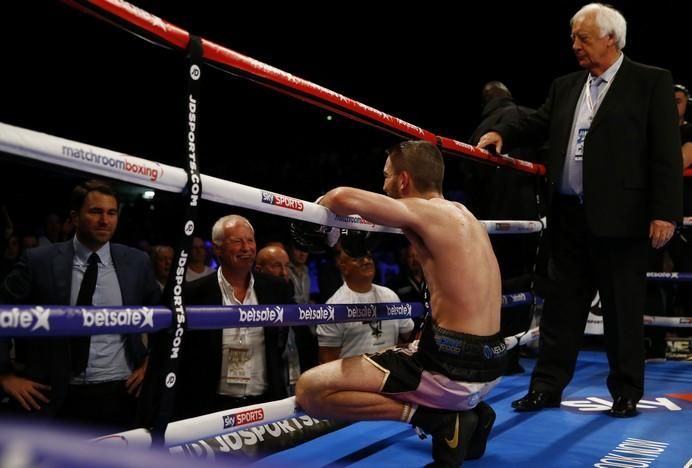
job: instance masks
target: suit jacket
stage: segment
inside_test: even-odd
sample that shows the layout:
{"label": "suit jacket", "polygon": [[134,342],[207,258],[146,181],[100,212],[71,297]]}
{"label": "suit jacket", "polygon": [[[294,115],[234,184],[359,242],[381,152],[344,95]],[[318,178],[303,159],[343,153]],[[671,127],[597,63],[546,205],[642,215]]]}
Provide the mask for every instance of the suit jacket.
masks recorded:
{"label": "suit jacket", "polygon": [[[646,237],[650,220],[659,219],[674,222],[682,218],[682,168],[676,109],[672,91],[672,77],[668,71],[634,62],[625,57],[593,120],[585,141],[583,160],[583,186],[584,208],[589,229],[595,236],[614,237]],[[588,71],[580,71],[560,77],[553,82],[547,100],[536,112],[510,122],[499,124],[493,129],[501,134],[506,142],[513,145],[548,140],[547,164],[550,200],[561,178],[568,144],[577,103],[588,76]]]}
{"label": "suit jacket", "polygon": [[[536,182],[534,178],[507,167],[486,165],[464,160],[463,171],[469,194],[470,209],[480,219],[539,219],[536,203]],[[482,120],[469,139],[469,144],[476,145],[484,133],[502,123],[520,118],[534,111],[533,110],[516,104],[511,97],[497,97],[489,100],[483,108]],[[532,161],[537,160],[537,150],[534,146],[516,147],[506,146],[504,150],[523,160]],[[511,241],[516,245],[516,240]]]}
{"label": "suit jacket", "polygon": [[[72,268],[74,253],[73,240],[27,250],[18,263],[0,285],[0,302],[7,304],[33,304],[66,305],[70,303]],[[0,374],[15,372],[32,380],[51,385],[50,404],[43,406],[42,413],[53,416],[64,400],[70,379],[71,367],[69,337],[40,337],[36,338],[0,338]],[[143,252],[123,245],[111,243],[110,249],[121,291],[123,305],[152,305],[158,303],[160,292],[155,280],[148,256]],[[141,365],[147,353],[140,335],[124,335],[126,355],[129,362],[135,368]],[[10,360],[10,351],[13,343],[16,347],[17,363],[22,367],[16,370]]]}
{"label": "suit jacket", "polygon": [[[221,373],[222,357],[222,329],[215,330],[191,330],[186,332],[181,350],[173,419],[179,419],[197,416],[214,411],[210,405],[216,392]],[[279,327],[264,327],[268,396],[272,401],[287,397],[286,380],[287,370],[283,359],[288,329]],[[255,279],[254,288],[259,304],[286,304],[293,303],[293,293],[289,283],[261,273],[253,273]],[[185,296],[187,305],[219,305],[223,303],[217,275],[212,274],[187,284]]]}

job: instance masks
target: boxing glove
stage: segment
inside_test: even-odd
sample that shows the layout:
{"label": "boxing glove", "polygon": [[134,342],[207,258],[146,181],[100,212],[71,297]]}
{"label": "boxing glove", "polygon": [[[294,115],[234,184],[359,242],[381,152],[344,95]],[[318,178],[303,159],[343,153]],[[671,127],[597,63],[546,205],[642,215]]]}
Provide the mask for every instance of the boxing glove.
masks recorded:
{"label": "boxing glove", "polygon": [[370,254],[379,244],[381,240],[381,236],[376,233],[368,231],[351,230],[347,229],[341,229],[339,238],[342,250],[349,256],[355,258],[360,258]]}
{"label": "boxing glove", "polygon": [[325,252],[329,246],[328,243],[328,234],[334,228],[304,221],[294,220],[289,223],[289,233],[294,244],[301,250],[314,254],[321,254]]}

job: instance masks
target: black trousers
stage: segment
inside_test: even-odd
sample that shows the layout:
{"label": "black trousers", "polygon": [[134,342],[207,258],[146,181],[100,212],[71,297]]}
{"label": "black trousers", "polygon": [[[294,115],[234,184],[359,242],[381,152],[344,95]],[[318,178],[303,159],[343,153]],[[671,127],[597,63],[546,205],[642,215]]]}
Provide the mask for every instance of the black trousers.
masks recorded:
{"label": "black trousers", "polygon": [[111,382],[77,385],[70,385],[68,390],[67,397],[55,418],[67,422],[91,427],[99,434],[105,434],[127,430],[134,428],[136,405],[136,398],[126,392],[125,381],[111,381]]}
{"label": "black trousers", "polygon": [[577,198],[556,196],[548,223],[551,237],[551,254],[548,273],[555,286],[555,295],[545,304],[540,331],[539,357],[532,376],[531,389],[542,391],[561,392],[572,378],[592,299],[597,289],[601,298],[607,356],[609,364],[608,389],[613,397],[621,396],[638,400],[642,397],[644,386],[644,361],[643,318],[646,295],[646,279],[648,238],[599,238],[589,232],[583,207]]}

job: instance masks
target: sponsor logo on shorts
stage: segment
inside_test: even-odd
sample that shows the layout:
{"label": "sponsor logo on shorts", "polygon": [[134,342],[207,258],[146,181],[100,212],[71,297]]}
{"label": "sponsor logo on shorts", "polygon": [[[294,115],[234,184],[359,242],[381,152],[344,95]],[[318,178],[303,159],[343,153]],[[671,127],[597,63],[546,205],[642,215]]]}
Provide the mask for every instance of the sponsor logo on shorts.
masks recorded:
{"label": "sponsor logo on shorts", "polygon": [[49,319],[50,315],[50,309],[43,308],[41,305],[33,308],[20,310],[19,308],[13,308],[7,311],[0,312],[0,328],[15,329],[27,329],[31,331],[42,329],[49,331],[50,329]]}
{"label": "sponsor logo on shorts", "polygon": [[387,316],[396,316],[411,317],[412,313],[412,306],[409,304],[395,304],[391,305],[386,305]]}
{"label": "sponsor logo on shorts", "polygon": [[284,311],[283,307],[277,306],[273,308],[266,307],[262,308],[250,307],[241,307],[239,309],[239,321],[243,323],[270,322],[275,323],[283,323],[283,319]]}
{"label": "sponsor logo on shorts", "polygon": [[122,310],[106,310],[108,309],[94,310],[82,309],[82,326],[92,328],[118,326],[133,326],[141,328],[154,328],[153,319],[153,309],[146,308],[134,309],[128,309]]}
{"label": "sponsor logo on shorts", "polygon": [[253,423],[264,420],[264,412],[262,408],[255,409],[238,413],[234,413],[223,415],[223,427],[224,429],[243,425]]}
{"label": "sponsor logo on shorts", "polygon": [[346,306],[347,314],[347,318],[364,319],[374,319],[377,317],[376,306],[373,304],[367,304],[361,305]]}
{"label": "sponsor logo on shorts", "polygon": [[329,306],[323,307],[321,306],[316,308],[312,307],[298,307],[300,321],[301,320],[323,320],[334,321],[335,317],[335,310],[333,306]]}
{"label": "sponsor logo on shorts", "polygon": [[304,211],[304,205],[302,201],[293,198],[278,194],[266,191],[262,191],[262,203],[268,204],[297,211]]}
{"label": "sponsor logo on shorts", "polygon": [[495,222],[495,230],[498,231],[507,231],[511,230],[511,225],[510,223],[502,222]]}
{"label": "sponsor logo on shorts", "polygon": [[493,345],[495,346],[485,345],[483,347],[483,354],[486,359],[492,359],[502,355],[506,350],[506,344],[504,342]]}
{"label": "sponsor logo on shorts", "polygon": [[440,352],[444,352],[450,354],[458,354],[461,352],[462,342],[459,340],[439,335],[435,335],[435,341]]}

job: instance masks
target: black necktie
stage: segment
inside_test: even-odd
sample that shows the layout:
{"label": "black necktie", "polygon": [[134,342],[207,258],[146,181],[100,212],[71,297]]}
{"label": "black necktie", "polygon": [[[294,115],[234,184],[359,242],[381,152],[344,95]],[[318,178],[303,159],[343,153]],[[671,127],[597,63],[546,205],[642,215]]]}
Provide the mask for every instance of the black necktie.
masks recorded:
{"label": "black necktie", "polygon": [[[93,305],[93,296],[97,282],[99,257],[96,253],[92,253],[88,260],[88,265],[83,277],[80,287],[76,303],[77,306],[84,305],[82,306]],[[71,338],[72,364],[72,371],[73,375],[79,375],[86,369],[89,355],[90,340],[90,336],[80,336]]]}

